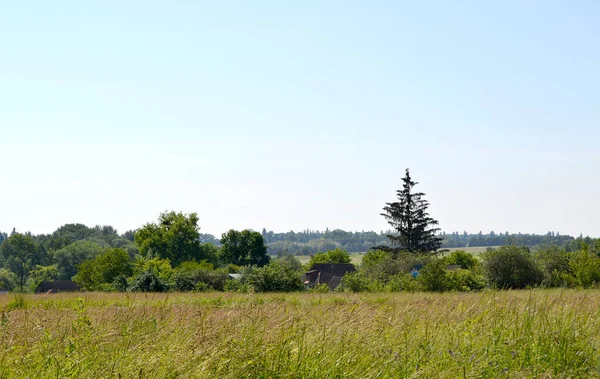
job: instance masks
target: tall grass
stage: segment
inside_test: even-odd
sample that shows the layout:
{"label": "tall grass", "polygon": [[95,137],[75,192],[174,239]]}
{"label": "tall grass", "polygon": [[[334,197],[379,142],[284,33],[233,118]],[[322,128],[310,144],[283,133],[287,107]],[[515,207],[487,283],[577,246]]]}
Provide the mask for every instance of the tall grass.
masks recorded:
{"label": "tall grass", "polygon": [[0,300],[0,377],[85,378],[173,378],[177,377],[236,378],[248,377],[333,378],[417,377],[422,378],[511,378],[600,377],[600,293],[595,291],[534,290],[451,294],[412,293],[390,294],[191,294],[107,294],[99,293],[44,295],[25,295],[18,307],[10,306],[11,297]]}

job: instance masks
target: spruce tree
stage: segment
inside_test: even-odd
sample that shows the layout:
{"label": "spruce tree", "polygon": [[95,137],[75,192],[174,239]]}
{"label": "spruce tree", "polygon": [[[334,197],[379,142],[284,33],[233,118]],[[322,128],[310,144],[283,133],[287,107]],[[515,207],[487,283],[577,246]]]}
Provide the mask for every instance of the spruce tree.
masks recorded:
{"label": "spruce tree", "polygon": [[408,167],[405,176],[402,180],[404,184],[402,189],[397,191],[397,195],[398,201],[386,204],[383,215],[396,233],[392,235],[387,236],[393,246],[395,251],[405,250],[412,253],[423,253],[434,252],[441,247],[442,242],[442,238],[435,234],[441,229],[435,227],[439,222],[428,215],[427,210],[429,206],[429,202],[423,199],[424,193],[418,192],[413,192],[413,187],[418,184],[411,179]]}

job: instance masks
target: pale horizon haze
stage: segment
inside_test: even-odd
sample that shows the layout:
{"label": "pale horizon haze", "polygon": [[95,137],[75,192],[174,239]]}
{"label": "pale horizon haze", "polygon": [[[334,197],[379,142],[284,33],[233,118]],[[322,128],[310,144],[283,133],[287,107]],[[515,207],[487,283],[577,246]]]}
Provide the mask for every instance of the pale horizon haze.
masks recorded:
{"label": "pale horizon haze", "polygon": [[406,167],[431,205],[429,211],[444,232],[548,233],[600,236],[600,152],[600,21],[599,1],[412,2],[394,1],[213,2],[173,1],[59,1],[0,2],[0,157],[2,176],[0,187],[0,232],[50,233],[63,224],[113,225],[120,233],[156,221],[161,211],[198,212],[201,232],[219,235],[229,229],[299,231],[307,229],[384,230],[389,227],[380,213],[386,202],[394,201]]}

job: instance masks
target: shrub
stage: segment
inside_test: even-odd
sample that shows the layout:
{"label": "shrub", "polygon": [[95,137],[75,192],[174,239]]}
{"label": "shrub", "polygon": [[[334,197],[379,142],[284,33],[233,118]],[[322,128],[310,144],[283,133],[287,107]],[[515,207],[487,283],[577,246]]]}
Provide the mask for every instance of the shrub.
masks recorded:
{"label": "shrub", "polygon": [[540,248],[534,255],[534,256],[544,274],[543,285],[551,287],[568,287],[573,286],[574,279],[572,275],[572,271],[569,262],[569,255],[562,249],[557,246],[548,246]]}
{"label": "shrub", "polygon": [[167,285],[163,281],[155,272],[151,270],[147,270],[142,272],[138,274],[133,278],[132,283],[130,290],[133,292],[166,292],[168,289]]}
{"label": "shrub", "polygon": [[4,269],[0,269],[0,290],[6,290],[11,291],[15,289],[17,287],[18,279],[17,275],[11,271],[3,268]]}
{"label": "shrub", "polygon": [[470,269],[474,267],[478,264],[478,260],[471,254],[467,252],[461,250],[457,250],[453,252],[448,256],[445,259],[448,265],[460,265],[462,269]]}
{"label": "shrub", "polygon": [[79,267],[79,272],[72,278],[83,290],[97,290],[101,284],[109,284],[113,282],[115,278],[122,275],[127,276],[131,275],[132,270],[129,256],[126,251],[117,248],[113,248],[102,253],[92,260],[84,261]]}
{"label": "shrub", "polygon": [[112,285],[115,290],[119,292],[124,292],[128,289],[128,284],[127,277],[123,275],[119,275],[113,280]]}
{"label": "shrub", "polygon": [[230,279],[228,280],[227,280],[224,286],[224,290],[229,292],[248,293],[253,292],[253,288],[249,285],[245,283],[243,283],[239,280],[235,279]]}
{"label": "shrub", "polygon": [[283,292],[300,291],[304,289],[301,277],[302,275],[301,271],[292,269],[284,262],[276,260],[263,267],[259,268],[253,267],[245,270],[242,279],[244,283],[252,287],[256,292]]}
{"label": "shrub", "polygon": [[381,250],[369,250],[364,256],[362,260],[362,268],[369,268],[374,267],[380,263],[385,261],[391,259],[391,253]]}
{"label": "shrub", "polygon": [[464,291],[479,290],[484,288],[486,284],[485,279],[482,275],[476,273],[470,270],[460,269],[456,269],[458,270],[446,271],[447,290],[454,291]]}
{"label": "shrub", "polygon": [[311,290],[310,288],[310,292],[315,293],[326,293],[330,292],[329,286],[326,284],[316,284]]}
{"label": "shrub", "polygon": [[[215,290],[222,291],[229,277],[225,271],[217,270],[210,270],[202,268],[191,268],[191,266],[183,267],[179,266],[175,271],[173,278],[174,289],[183,292],[201,289],[204,291],[208,288]],[[204,285],[200,285],[201,282]]]}
{"label": "shrub", "polygon": [[527,247],[507,246],[503,246],[498,249],[487,251],[482,254],[482,263],[487,281],[491,287],[503,289],[508,288],[526,288],[524,287],[539,285],[543,279],[543,273],[534,260]]}
{"label": "shrub", "polygon": [[135,276],[139,275],[144,272],[150,271],[160,278],[162,282],[166,283],[170,281],[174,271],[171,265],[171,261],[168,259],[163,259],[155,257],[156,258],[148,259],[142,258],[135,261],[133,272]]}
{"label": "shrub", "polygon": [[336,291],[343,292],[363,292],[369,290],[369,285],[372,280],[369,280],[361,270],[356,272],[346,273],[342,279],[340,285],[336,289]]}
{"label": "shrub", "polygon": [[410,254],[410,253],[405,252],[394,255],[395,257],[390,254],[386,253],[386,255],[381,254],[373,255],[367,260],[367,264],[362,266],[362,270],[369,279],[387,282],[390,277],[400,274],[409,273],[412,268],[419,266],[423,266],[432,259],[430,256]]}
{"label": "shrub", "polygon": [[600,281],[600,259],[593,253],[589,250],[588,246],[584,243],[580,251],[574,253],[569,263],[576,284],[585,288],[591,287]]}
{"label": "shrub", "polygon": [[407,273],[399,273],[388,278],[387,284],[385,286],[385,290],[390,292],[409,291],[418,291],[423,289],[421,282],[414,278],[411,274]]}
{"label": "shrub", "polygon": [[426,290],[433,291],[445,291],[448,287],[448,279],[446,275],[446,261],[443,259],[436,259],[438,258],[432,260],[420,270],[420,274],[417,280],[421,283]]}

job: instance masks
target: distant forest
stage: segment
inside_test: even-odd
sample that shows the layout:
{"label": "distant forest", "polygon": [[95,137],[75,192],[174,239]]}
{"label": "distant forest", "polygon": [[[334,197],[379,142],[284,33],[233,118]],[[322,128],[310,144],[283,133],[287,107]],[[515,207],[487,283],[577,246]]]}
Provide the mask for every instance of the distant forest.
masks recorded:
{"label": "distant forest", "polygon": [[[392,231],[382,231],[378,232],[371,231],[349,232],[338,229],[321,231],[306,230],[299,232],[290,231],[283,233],[277,233],[263,229],[261,233],[270,255],[276,256],[287,255],[309,255],[338,248],[351,252],[365,252],[375,246],[389,245],[387,236]],[[552,232],[543,235],[535,234],[521,234],[497,233],[493,232],[486,234],[481,233],[471,234],[464,232],[442,233],[443,241],[442,248],[476,247],[497,246],[512,244],[520,246],[557,245],[571,251],[578,250],[582,241],[593,245],[593,238],[580,236],[579,238]],[[48,250],[59,250],[74,242],[84,240],[98,243],[100,246],[125,248],[132,256],[139,251],[133,240],[135,231],[131,230],[121,234],[111,226],[100,226],[90,227],[80,224],[68,224],[61,227],[51,234],[32,235],[28,233],[35,241]],[[220,246],[220,238],[210,234],[200,233],[201,243],[210,243]],[[7,233],[0,232],[0,244],[8,237]]]}
{"label": "distant forest", "polygon": [[[373,231],[348,232],[338,229],[333,230],[317,231],[306,230],[301,232],[276,233],[263,229],[262,234],[268,249],[269,254],[274,255],[290,254],[295,255],[308,255],[337,248],[343,249],[349,252],[365,252],[375,246],[389,245],[389,241],[387,237],[393,231],[382,231],[378,233]],[[465,232],[442,233],[443,241],[442,248],[478,247],[497,246],[512,244],[520,246],[553,245],[563,246],[567,251],[573,251],[578,249],[582,240],[589,244],[594,240],[588,237],[584,238],[581,236],[577,239],[572,236],[551,232],[543,235],[533,234],[522,234],[496,233],[492,231],[486,235],[482,233],[472,234]]]}

